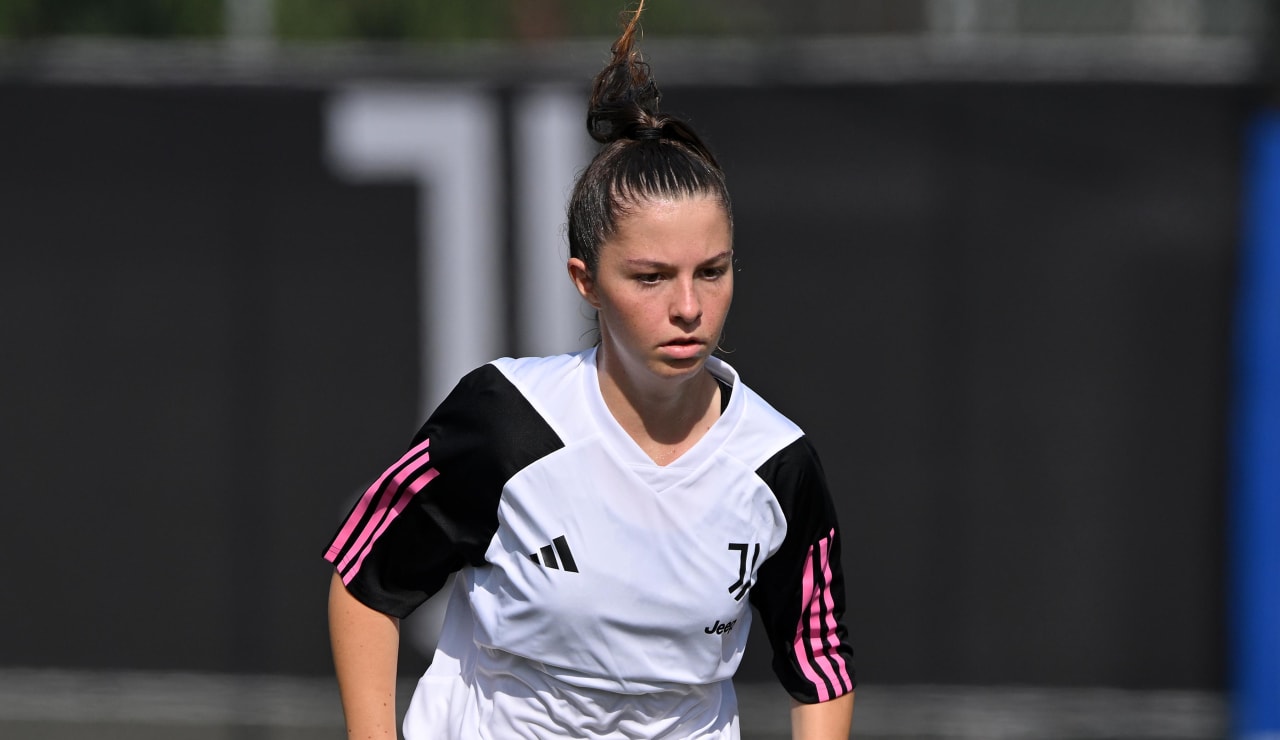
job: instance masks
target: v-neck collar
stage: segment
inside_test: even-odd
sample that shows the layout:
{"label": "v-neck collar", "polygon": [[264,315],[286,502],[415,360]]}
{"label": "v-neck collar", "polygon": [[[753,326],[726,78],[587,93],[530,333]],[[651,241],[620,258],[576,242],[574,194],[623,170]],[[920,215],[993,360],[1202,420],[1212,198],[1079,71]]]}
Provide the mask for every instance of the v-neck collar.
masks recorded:
{"label": "v-neck collar", "polygon": [[586,359],[586,371],[582,375],[588,410],[606,443],[614,450],[620,461],[635,469],[681,470],[686,472],[699,468],[712,458],[723,445],[741,417],[744,401],[736,371],[730,365],[715,357],[709,357],[704,367],[717,379],[729,385],[732,389],[727,406],[710,428],[692,447],[666,465],[656,463],[618,422],[606,404],[600,386],[597,347],[590,350]]}

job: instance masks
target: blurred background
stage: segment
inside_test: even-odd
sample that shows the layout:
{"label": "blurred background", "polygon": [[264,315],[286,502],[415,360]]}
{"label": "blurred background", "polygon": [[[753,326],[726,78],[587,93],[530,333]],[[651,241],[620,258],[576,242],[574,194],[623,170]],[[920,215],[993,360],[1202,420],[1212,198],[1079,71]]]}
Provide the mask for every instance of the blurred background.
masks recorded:
{"label": "blurred background", "polygon": [[[1280,240],[1277,160],[1277,9],[1259,0],[649,0],[643,46],[665,95],[663,109],[691,119],[723,162],[735,200],[738,285],[724,347],[746,381],[804,427],[821,451],[842,518],[850,615],[860,680],[855,738],[1274,738],[1280,734],[1280,613],[1265,584],[1279,581],[1280,489],[1242,484],[1241,448],[1280,460],[1280,441],[1241,424],[1280,362],[1257,365],[1259,340],[1280,335],[1263,298],[1279,291],[1249,257]],[[575,351],[593,340],[564,272],[563,208],[572,179],[593,152],[583,127],[587,89],[617,29],[622,0],[0,0],[0,489],[8,506],[1,556],[12,567],[0,616],[0,737],[266,740],[344,737],[326,638],[324,547],[357,492],[401,452],[429,409],[465,370],[499,355]],[[750,649],[739,680],[747,740],[787,737],[786,705],[760,641]],[[427,662],[438,608],[429,604],[407,626],[401,666],[406,692]]]}

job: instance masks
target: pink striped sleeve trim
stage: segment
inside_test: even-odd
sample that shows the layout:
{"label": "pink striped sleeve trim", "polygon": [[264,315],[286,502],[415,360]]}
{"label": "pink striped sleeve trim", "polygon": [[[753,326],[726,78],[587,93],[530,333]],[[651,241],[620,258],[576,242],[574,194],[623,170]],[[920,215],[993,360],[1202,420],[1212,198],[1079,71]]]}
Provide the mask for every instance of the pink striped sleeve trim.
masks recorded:
{"label": "pink striped sleeve trim", "polygon": [[337,558],[343,548],[349,541],[353,532],[367,510],[388,476],[397,468],[404,464],[420,452],[425,451],[429,446],[430,440],[426,439],[420,444],[412,448],[393,465],[388,468],[365,492],[328,549],[327,554],[328,559],[332,562]]}
{"label": "pink striped sleeve trim", "polygon": [[829,586],[833,580],[833,576],[830,565],[830,557],[829,552],[834,536],[834,529],[822,543],[822,557],[823,575],[826,586],[821,590],[825,600],[826,628],[825,633],[826,654],[844,686],[851,686],[851,680],[844,657],[838,651],[839,643],[837,636],[837,624],[834,614],[834,596]]}
{"label": "pink striped sleeve trim", "polygon": [[[410,486],[406,495],[397,500],[397,494],[404,484],[430,461],[428,450],[430,440],[425,440],[409,451],[368,488],[349,516],[325,555],[332,562],[336,562],[345,549],[346,554],[337,565],[339,571],[344,572],[344,582],[348,582],[354,573],[345,571],[357,554],[362,562],[364,554],[386,528],[386,523],[398,516],[410,499],[439,473],[434,469],[425,470]],[[373,512],[358,533],[356,529],[372,508]],[[389,506],[394,500],[396,505],[388,510]],[[390,486],[386,481],[391,476]]]}
{"label": "pink striped sleeve trim", "polygon": [[[810,548],[805,564],[802,585],[802,604],[794,645],[797,662],[806,678],[813,684],[819,701],[826,701],[847,692],[852,683],[844,659],[838,652],[837,625],[834,613],[834,598],[830,590],[832,575],[829,558],[830,543],[835,534],[833,529],[827,536]],[[815,580],[815,570],[820,571],[821,581]]]}
{"label": "pink striped sleeve trim", "polygon": [[[371,550],[374,543],[407,506],[415,495],[440,473],[433,468],[426,471],[408,486],[406,494],[401,497],[383,519],[382,522],[364,547],[360,549],[360,554],[353,567],[343,575],[343,582],[349,584],[359,571],[365,558]],[[352,553],[347,553],[349,558]]]}

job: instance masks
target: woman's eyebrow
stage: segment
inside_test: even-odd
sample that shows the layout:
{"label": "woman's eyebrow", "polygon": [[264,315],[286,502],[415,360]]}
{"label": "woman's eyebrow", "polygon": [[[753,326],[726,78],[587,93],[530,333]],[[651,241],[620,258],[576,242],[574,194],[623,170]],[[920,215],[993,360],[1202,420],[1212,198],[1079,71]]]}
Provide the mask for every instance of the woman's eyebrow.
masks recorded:
{"label": "woman's eyebrow", "polygon": [[[624,261],[627,265],[638,268],[649,268],[656,269],[673,267],[674,265],[657,260],[641,258],[630,258]],[[699,266],[704,266],[725,260],[731,258],[732,254],[732,250],[725,250],[699,263]]]}
{"label": "woman's eyebrow", "polygon": [[671,266],[667,263],[656,260],[645,259],[641,258],[632,258],[625,261],[629,266],[640,268],[667,268]]}

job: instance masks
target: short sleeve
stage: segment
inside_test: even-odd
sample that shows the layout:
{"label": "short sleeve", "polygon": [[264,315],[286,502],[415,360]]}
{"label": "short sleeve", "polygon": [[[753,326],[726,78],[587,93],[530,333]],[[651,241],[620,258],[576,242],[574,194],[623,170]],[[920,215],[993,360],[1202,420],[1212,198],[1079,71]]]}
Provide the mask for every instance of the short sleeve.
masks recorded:
{"label": "short sleeve", "polygon": [[558,437],[527,400],[496,367],[488,364],[466,375],[416,434],[407,452],[381,474],[358,499],[324,552],[324,558],[333,564],[349,591],[367,606],[401,619],[441,588],[448,575],[467,565],[479,566],[498,525],[497,509],[505,482],[529,463],[563,446]]}
{"label": "short sleeve", "polygon": [[831,700],[852,691],[856,685],[852,651],[845,622],[845,592],[840,557],[840,540],[834,507],[817,453],[803,436],[770,458],[757,472],[775,494],[787,521],[787,533],[779,550],[762,565],[751,596],[773,650],[773,670],[792,697],[804,704]]}

